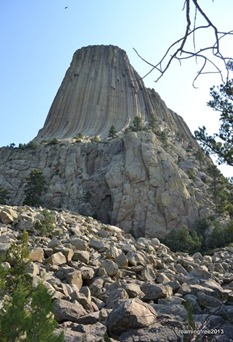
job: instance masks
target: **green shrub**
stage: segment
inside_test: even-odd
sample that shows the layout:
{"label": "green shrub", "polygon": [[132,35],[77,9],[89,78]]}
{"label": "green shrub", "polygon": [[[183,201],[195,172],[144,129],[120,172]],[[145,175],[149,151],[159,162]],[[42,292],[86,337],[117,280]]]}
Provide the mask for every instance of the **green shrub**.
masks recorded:
{"label": "green shrub", "polygon": [[43,218],[35,223],[34,227],[36,235],[50,237],[54,234],[55,224],[55,217],[47,210],[43,210]]}
{"label": "green shrub", "polygon": [[129,129],[127,130],[136,132],[138,131],[142,131],[144,128],[142,121],[142,118],[138,116],[135,116],[134,120],[133,121],[133,125],[129,127]]}
{"label": "green shrub", "polygon": [[211,179],[209,183],[209,189],[212,194],[213,198],[213,201],[215,205],[216,212],[220,214],[227,214],[231,216],[229,217],[233,217],[233,185],[228,179],[223,176],[218,168],[214,165],[210,165],[207,170],[209,175]]}
{"label": "green shrub", "polygon": [[19,283],[25,287],[30,286],[31,281],[30,276],[26,273],[29,261],[28,258],[29,253],[28,246],[28,232],[24,231],[22,236],[20,242],[14,242],[10,247],[8,251],[4,260],[10,264],[11,268],[7,270],[0,266],[0,292],[5,294],[12,295],[16,289]]}
{"label": "green shrub", "polygon": [[48,145],[55,145],[59,143],[58,139],[54,138],[48,142]]}
{"label": "green shrub", "polygon": [[52,314],[53,306],[51,296],[48,292],[47,288],[41,283],[34,289],[29,290],[19,283],[11,298],[4,299],[3,307],[0,311],[0,320],[1,342],[19,341],[32,342],[60,342],[64,341],[63,333],[58,336],[53,332],[57,326],[57,323],[54,319]]}
{"label": "green shrub", "polygon": [[214,228],[212,232],[209,236],[207,240],[208,242],[208,247],[209,249],[213,249],[222,247],[226,245],[226,230],[221,227],[218,226]]}
{"label": "green shrub", "polygon": [[54,333],[57,323],[54,319],[52,314],[53,306],[52,299],[46,287],[41,282],[35,289],[32,285],[32,277],[26,273],[29,262],[28,255],[29,255],[28,246],[28,234],[24,231],[21,241],[12,245],[9,250],[6,256],[6,261],[10,263],[11,268],[7,269],[0,262],[0,294],[3,299],[0,311],[0,322],[1,342],[18,342],[22,341],[29,342],[64,342],[64,337],[62,333],[58,336]]}
{"label": "green shrub", "polygon": [[46,189],[46,182],[41,170],[37,169],[33,169],[30,173],[29,177],[26,178],[26,183],[25,190],[24,190],[26,195],[25,199],[23,203],[25,205],[33,206],[37,207],[41,205],[42,204],[41,200],[41,196],[42,194]]}
{"label": "green shrub", "polygon": [[93,142],[98,143],[100,140],[98,136],[93,136],[95,137],[91,138],[91,142]]}
{"label": "green shrub", "polygon": [[109,130],[109,132],[108,137],[111,138],[116,138],[117,136],[117,131],[114,125],[112,125]]}
{"label": "green shrub", "polygon": [[82,133],[78,133],[76,137],[75,135],[75,139],[83,139],[83,134]]}
{"label": "green shrub", "polygon": [[200,250],[201,246],[202,243],[200,238],[195,231],[191,231],[185,226],[178,230],[176,229],[172,229],[168,235],[167,235],[163,241],[163,243],[167,245],[171,250],[175,252],[178,251],[192,253],[196,251]]}
{"label": "green shrub", "polygon": [[30,141],[27,145],[26,143],[26,148],[29,148],[34,149],[38,146],[37,145],[35,141]]}
{"label": "green shrub", "polygon": [[208,248],[211,249],[219,248],[224,247],[228,245],[233,242],[233,220],[232,220],[226,225],[222,226],[218,224],[215,224],[215,227],[210,235],[208,236],[207,241]]}
{"label": "green shrub", "polygon": [[30,141],[29,143],[25,144],[19,143],[18,148],[21,149],[28,149],[26,148],[30,149],[34,149],[38,146],[37,145],[35,141]]}
{"label": "green shrub", "polygon": [[203,162],[205,159],[205,155],[204,151],[203,151],[200,149],[199,148],[195,154],[196,158],[201,162]]}

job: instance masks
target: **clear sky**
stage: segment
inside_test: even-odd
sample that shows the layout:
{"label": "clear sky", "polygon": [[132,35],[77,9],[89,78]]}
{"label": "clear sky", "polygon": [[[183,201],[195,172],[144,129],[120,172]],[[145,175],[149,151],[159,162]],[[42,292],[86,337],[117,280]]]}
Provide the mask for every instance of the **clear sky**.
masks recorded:
{"label": "clear sky", "polygon": [[[149,71],[149,66],[142,61],[134,52],[133,47],[145,58],[152,63],[158,62],[169,45],[182,36],[185,28],[184,12],[182,11],[184,0],[16,0],[0,0],[0,50],[1,54],[0,73],[0,147],[13,143],[27,143],[35,137],[38,131],[43,125],[50,107],[75,51],[84,46],[99,44],[108,44],[117,45],[126,51],[132,64],[141,77]],[[178,62],[174,63],[160,81],[156,83],[157,74],[153,72],[144,81],[146,86],[155,89],[166,103],[168,107],[183,117],[192,132],[200,126],[205,125],[210,133],[218,130],[218,114],[206,106],[209,96],[209,88],[213,85],[222,83],[218,75],[206,75],[201,77],[197,83],[197,91],[192,86],[192,81],[200,65],[196,65],[194,59],[180,66]],[[233,0],[200,0],[199,4],[204,6],[212,21],[224,32],[233,29],[232,15],[233,11]],[[198,38],[202,44],[213,40],[208,34],[203,34]],[[224,49],[232,56],[232,41],[224,44]],[[232,175],[232,168],[224,169],[224,173],[228,176]]]}

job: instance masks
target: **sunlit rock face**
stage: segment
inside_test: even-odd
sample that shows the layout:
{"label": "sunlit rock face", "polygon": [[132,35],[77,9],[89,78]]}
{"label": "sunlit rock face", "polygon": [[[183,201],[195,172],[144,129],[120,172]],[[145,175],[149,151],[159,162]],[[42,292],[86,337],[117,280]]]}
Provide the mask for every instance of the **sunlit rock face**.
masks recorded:
{"label": "sunlit rock face", "polygon": [[[129,62],[125,52],[116,46],[90,46],[77,51],[54,100],[43,128],[39,132],[34,143],[16,148],[10,147],[0,148],[0,188],[6,189],[9,196],[8,205],[20,205],[24,202],[26,182],[31,171],[35,169],[41,169],[48,187],[42,196],[43,207],[69,210],[87,216],[92,216],[103,222],[118,226],[138,237],[163,237],[174,228],[179,229],[184,226],[193,227],[200,218],[212,215],[214,206],[209,185],[211,180],[207,172],[212,159],[203,154],[183,119],[169,109],[154,90],[145,88],[144,84]],[[124,129],[133,124],[134,116],[140,116],[145,129],[136,131]],[[117,137],[108,138],[109,130],[112,125],[116,126]],[[79,139],[72,139],[80,133],[84,136]],[[88,139],[99,135],[99,141]]]}
{"label": "sunlit rock face", "polygon": [[131,65],[125,51],[116,46],[97,45],[85,47],[80,49],[75,52],[70,66],[67,71],[60,87],[52,104],[43,128],[39,132],[36,138],[37,141],[55,138],[60,139],[72,138],[80,133],[85,136],[99,136],[101,140],[107,138],[111,125],[115,126],[118,132],[123,131],[131,125],[135,116],[141,117],[143,122],[150,122],[152,117],[160,118],[166,122],[174,131],[181,131],[187,138],[193,142],[190,132],[181,117],[169,110],[156,92],[152,89],[145,88],[144,84],[140,77]]}

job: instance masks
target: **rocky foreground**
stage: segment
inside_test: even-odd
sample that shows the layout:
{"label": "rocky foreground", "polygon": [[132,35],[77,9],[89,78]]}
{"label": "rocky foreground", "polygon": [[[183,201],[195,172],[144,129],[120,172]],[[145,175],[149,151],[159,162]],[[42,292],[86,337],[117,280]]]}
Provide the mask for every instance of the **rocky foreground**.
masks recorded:
{"label": "rocky foreground", "polygon": [[[29,270],[36,285],[40,279],[54,297],[54,315],[65,335],[65,342],[84,341],[115,341],[130,342],[159,341],[215,341],[228,342],[233,340],[233,247],[227,247],[204,256],[198,252],[191,256],[180,252],[174,253],[157,239],[134,238],[117,227],[101,223],[91,218],[64,212],[50,211],[55,219],[55,229],[53,237],[40,236],[35,230],[35,223],[43,220],[43,208],[33,209],[29,207],[12,207],[1,205],[0,210],[0,256],[4,256],[11,243],[19,238],[25,228],[28,232],[31,263]],[[194,326],[192,332],[190,325]]]}

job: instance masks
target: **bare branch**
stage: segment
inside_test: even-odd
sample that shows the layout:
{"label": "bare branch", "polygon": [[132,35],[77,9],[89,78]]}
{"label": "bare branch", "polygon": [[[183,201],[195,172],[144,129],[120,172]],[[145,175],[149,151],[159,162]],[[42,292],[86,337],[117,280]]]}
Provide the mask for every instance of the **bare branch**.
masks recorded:
{"label": "bare branch", "polygon": [[[186,26],[184,35],[179,39],[170,45],[165,53],[159,62],[155,64],[149,62],[139,54],[135,48],[134,50],[139,57],[152,68],[141,78],[143,79],[155,70],[159,72],[159,75],[155,81],[157,82],[166,72],[174,60],[178,60],[180,64],[186,59],[195,58],[196,62],[200,59],[202,59],[203,63],[201,67],[193,81],[193,85],[195,88],[195,83],[200,75],[207,74],[218,73],[223,81],[225,72],[227,80],[229,71],[227,67],[229,61],[233,61],[232,57],[224,56],[220,48],[220,41],[227,36],[233,36],[233,30],[226,32],[217,30],[218,29],[210,19],[198,3],[198,0],[185,0],[184,3],[183,10],[185,10]],[[207,29],[212,30],[214,41],[212,45],[202,48],[197,51],[196,46],[197,39],[196,34],[201,30],[205,32]],[[184,50],[190,37],[192,40],[193,49],[189,50]],[[198,15],[204,20],[206,24],[197,26],[197,19]],[[193,26],[191,30],[192,21],[191,18],[191,6],[194,6]],[[220,67],[218,62],[221,62],[224,70]],[[213,67],[211,71],[207,69],[209,66]],[[212,55],[206,54],[210,52]]]}

